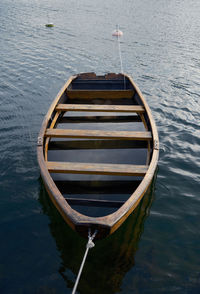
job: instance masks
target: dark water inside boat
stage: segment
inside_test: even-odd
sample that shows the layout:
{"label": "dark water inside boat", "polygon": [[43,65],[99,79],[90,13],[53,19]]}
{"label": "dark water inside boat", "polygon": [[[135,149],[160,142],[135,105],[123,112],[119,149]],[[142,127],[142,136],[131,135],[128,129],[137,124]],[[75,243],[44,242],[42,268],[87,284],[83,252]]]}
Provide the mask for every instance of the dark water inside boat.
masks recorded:
{"label": "dark water inside boat", "polygon": [[[96,293],[190,293],[195,294],[200,292],[200,235],[199,230],[200,200],[199,196],[200,186],[200,102],[200,63],[199,59],[200,45],[200,4],[199,0],[122,1],[118,0],[105,1],[29,0],[1,0],[0,5],[1,64],[0,87],[0,194],[1,198],[0,213],[0,230],[1,234],[0,251],[0,294],[41,294],[70,293],[85,249],[85,241],[67,227],[50,203],[39,178],[39,170],[36,158],[36,144],[38,132],[45,114],[51,102],[68,77],[78,72],[95,71],[99,73],[121,71],[116,38],[112,40],[111,33],[118,22],[124,33],[121,44],[124,71],[130,74],[139,86],[151,108],[157,124],[160,140],[160,158],[155,189],[150,190],[137,210],[113,236],[98,242],[89,254],[78,291],[83,294]],[[52,22],[56,25],[52,28],[44,27],[47,22]]]}
{"label": "dark water inside boat", "polygon": [[[114,212],[132,195],[134,191],[140,184],[142,177],[89,174],[91,175],[58,173],[50,173],[58,188],[73,208],[79,212],[88,216],[98,217],[107,215]],[[129,141],[113,140],[60,138],[51,138],[48,150],[48,160],[52,162],[66,162],[118,164],[125,164],[144,165],[149,164],[149,160],[148,143],[144,141]],[[56,125],[56,129],[89,130],[114,131],[146,131],[145,126],[139,115],[126,114],[122,114],[118,120],[118,113],[114,112],[110,113],[88,112],[67,111],[61,119],[60,117]],[[93,81],[83,83],[83,81],[76,81],[68,88],[79,89],[99,89],[124,89],[123,87],[131,88],[131,82],[122,80],[122,82],[113,82],[100,80],[98,84]],[[88,98],[79,102],[94,105],[113,104],[122,105],[125,99],[125,104],[132,105],[137,104],[136,99],[130,99],[126,98],[113,100],[108,98],[104,99],[95,98],[89,99]],[[88,206],[79,204],[87,199]],[[98,208],[99,201],[104,201]],[[75,98],[68,103],[74,103]],[[108,206],[105,206],[105,201]]]}

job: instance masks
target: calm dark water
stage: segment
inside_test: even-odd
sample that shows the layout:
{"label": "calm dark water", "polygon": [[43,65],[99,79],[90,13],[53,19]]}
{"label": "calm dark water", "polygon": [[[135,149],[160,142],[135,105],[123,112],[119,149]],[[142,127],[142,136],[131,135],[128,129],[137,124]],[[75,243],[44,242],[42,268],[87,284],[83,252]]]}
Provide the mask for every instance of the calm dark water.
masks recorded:
{"label": "calm dark water", "polygon": [[[0,294],[42,294],[71,293],[85,247],[85,241],[67,227],[49,202],[39,177],[39,170],[36,158],[36,141],[42,120],[51,102],[68,77],[78,72],[93,71],[100,73],[121,71],[116,40],[112,40],[111,33],[118,23],[124,33],[121,44],[124,71],[130,74],[139,86],[150,105],[157,124],[161,144],[159,166],[155,188],[148,192],[140,206],[116,234],[98,243],[90,253],[80,284],[79,293],[83,294],[96,293],[182,293],[193,294],[200,293],[200,194],[200,93],[200,0],[163,0],[143,1],[137,0],[127,1],[113,0],[107,1],[87,0],[83,1],[63,0],[0,0],[0,46],[1,50],[0,99],[0,229],[1,236],[0,247]],[[44,27],[49,20],[56,26],[51,29]]]}

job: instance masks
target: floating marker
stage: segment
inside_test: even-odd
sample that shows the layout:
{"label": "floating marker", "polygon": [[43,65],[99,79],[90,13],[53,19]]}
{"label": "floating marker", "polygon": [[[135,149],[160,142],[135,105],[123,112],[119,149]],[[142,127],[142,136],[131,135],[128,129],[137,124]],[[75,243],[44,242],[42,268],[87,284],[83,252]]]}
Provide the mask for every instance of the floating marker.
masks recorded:
{"label": "floating marker", "polygon": [[49,23],[44,26],[48,27],[54,27],[54,24],[53,23]]}
{"label": "floating marker", "polygon": [[120,29],[119,31],[119,27],[117,24],[116,28],[117,29],[113,31],[112,36],[120,37],[124,34],[123,33]]}
{"label": "floating marker", "polygon": [[120,30],[115,30],[114,32],[113,30],[112,36],[116,36],[119,37],[123,35],[123,32]]}

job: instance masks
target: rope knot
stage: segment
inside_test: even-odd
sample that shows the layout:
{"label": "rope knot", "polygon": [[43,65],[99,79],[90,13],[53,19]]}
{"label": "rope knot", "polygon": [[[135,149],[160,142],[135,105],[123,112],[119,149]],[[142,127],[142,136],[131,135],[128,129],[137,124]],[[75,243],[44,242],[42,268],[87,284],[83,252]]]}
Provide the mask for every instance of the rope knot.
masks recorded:
{"label": "rope knot", "polygon": [[95,245],[93,241],[97,233],[97,230],[94,230],[96,231],[92,234],[94,235],[91,235],[91,229],[89,229],[88,234],[88,244],[87,242],[86,248],[88,248],[89,249],[94,247]]}
{"label": "rope knot", "polygon": [[88,249],[89,247],[89,249],[94,247],[95,245],[91,238],[88,240],[88,242],[86,246]]}

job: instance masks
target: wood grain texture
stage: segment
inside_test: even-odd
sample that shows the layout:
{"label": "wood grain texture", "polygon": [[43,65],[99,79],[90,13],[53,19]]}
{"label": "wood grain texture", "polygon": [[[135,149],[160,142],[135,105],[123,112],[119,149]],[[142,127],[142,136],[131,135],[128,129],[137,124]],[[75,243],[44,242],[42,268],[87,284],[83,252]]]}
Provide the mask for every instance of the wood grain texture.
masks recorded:
{"label": "wood grain texture", "polygon": [[65,138],[77,138],[98,139],[103,139],[132,140],[148,140],[152,139],[152,137],[151,132],[143,132],[123,131],[111,131],[91,130],[87,130],[59,129],[47,129],[45,135],[46,137]]}
{"label": "wood grain texture", "polygon": [[58,104],[56,108],[56,110],[65,111],[77,111],[96,112],[118,112],[137,113],[144,113],[145,110],[143,106],[135,105],[126,105],[128,106],[120,105],[101,105],[83,104]]}
{"label": "wood grain texture", "polygon": [[142,165],[113,164],[91,163],[64,162],[47,162],[46,164],[49,171],[49,172],[58,173],[64,173],[85,174],[89,174],[110,175],[131,176],[144,176],[148,170],[148,166]]}

